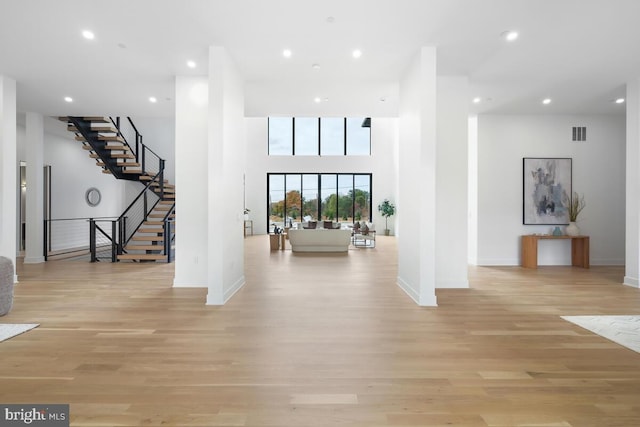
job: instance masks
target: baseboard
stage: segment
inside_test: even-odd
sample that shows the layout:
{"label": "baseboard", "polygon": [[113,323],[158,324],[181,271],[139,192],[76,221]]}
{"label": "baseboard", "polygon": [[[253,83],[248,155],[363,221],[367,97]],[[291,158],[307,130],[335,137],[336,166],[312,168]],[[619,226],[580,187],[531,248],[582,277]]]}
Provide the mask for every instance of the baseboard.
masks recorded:
{"label": "baseboard", "polygon": [[199,284],[184,282],[181,280],[177,280],[174,276],[173,285],[171,286],[178,288],[206,288],[209,286],[205,283]]}
{"label": "baseboard", "polygon": [[465,289],[470,287],[469,280],[440,280],[436,279],[436,289]]}
{"label": "baseboard", "polygon": [[232,284],[228,289],[223,292],[221,300],[220,298],[220,294],[215,295],[210,292],[207,294],[206,305],[223,305],[227,302],[244,286],[246,277],[242,276]]}
{"label": "baseboard", "polygon": [[398,275],[397,279],[397,283],[400,288],[417,304],[419,305],[419,296],[415,290],[405,281],[400,277]]}
{"label": "baseboard", "polygon": [[244,275],[243,275],[229,288],[225,291],[223,296],[224,300],[224,303],[228,302],[244,285],[246,283]]}
{"label": "baseboard", "polygon": [[625,276],[623,280],[623,283],[624,285],[636,288],[640,288],[640,281],[636,278],[632,278],[628,276]]}
{"label": "baseboard", "polygon": [[476,266],[520,266],[520,259],[488,259],[478,258]]}
{"label": "baseboard", "polygon": [[590,261],[590,265],[593,266],[624,266],[625,264],[625,260],[623,259],[591,259]]}
{"label": "baseboard", "polygon": [[41,257],[25,257],[23,262],[25,263],[23,264],[34,264],[46,262],[43,256],[39,256]]}
{"label": "baseboard", "polygon": [[437,307],[437,300],[435,295],[430,295],[426,298],[420,295],[405,281],[401,277],[397,277],[397,284],[418,306],[422,306]]}

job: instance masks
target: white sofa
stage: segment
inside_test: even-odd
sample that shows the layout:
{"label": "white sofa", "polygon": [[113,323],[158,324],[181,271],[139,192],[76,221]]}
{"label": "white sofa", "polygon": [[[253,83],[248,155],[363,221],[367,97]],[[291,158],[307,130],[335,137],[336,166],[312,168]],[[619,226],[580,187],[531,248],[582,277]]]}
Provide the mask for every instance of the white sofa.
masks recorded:
{"label": "white sofa", "polygon": [[324,229],[290,229],[288,232],[289,240],[293,252],[347,252],[351,239],[351,231],[346,229],[334,229],[330,230]]}

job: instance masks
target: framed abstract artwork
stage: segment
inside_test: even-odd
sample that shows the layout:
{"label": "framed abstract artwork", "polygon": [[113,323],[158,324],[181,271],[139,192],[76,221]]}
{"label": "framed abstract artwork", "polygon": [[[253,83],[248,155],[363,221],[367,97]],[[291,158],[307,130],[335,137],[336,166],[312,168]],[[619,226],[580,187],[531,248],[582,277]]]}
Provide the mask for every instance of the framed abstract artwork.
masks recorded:
{"label": "framed abstract artwork", "polygon": [[523,225],[550,225],[569,224],[567,205],[567,199],[572,193],[572,158],[523,158]]}

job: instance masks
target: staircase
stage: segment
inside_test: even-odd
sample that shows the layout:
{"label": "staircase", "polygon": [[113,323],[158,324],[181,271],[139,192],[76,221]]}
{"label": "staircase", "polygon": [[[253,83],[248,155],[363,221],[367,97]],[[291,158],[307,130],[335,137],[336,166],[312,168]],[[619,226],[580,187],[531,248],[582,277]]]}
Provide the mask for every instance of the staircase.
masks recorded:
{"label": "staircase", "polygon": [[[164,179],[164,161],[142,142],[142,137],[131,120],[121,123],[120,118],[93,116],[89,117],[60,117],[59,119],[67,123],[67,130],[75,134],[75,140],[80,142],[83,148],[102,170],[103,173],[112,175],[117,179],[123,179],[140,182],[145,187],[112,226],[113,232],[108,233],[95,224],[91,225],[92,233],[99,232],[112,242],[112,261],[162,261],[171,262],[175,235],[175,186]],[[92,261],[97,261],[94,248],[92,248]],[[92,238],[95,243],[95,234]]]}

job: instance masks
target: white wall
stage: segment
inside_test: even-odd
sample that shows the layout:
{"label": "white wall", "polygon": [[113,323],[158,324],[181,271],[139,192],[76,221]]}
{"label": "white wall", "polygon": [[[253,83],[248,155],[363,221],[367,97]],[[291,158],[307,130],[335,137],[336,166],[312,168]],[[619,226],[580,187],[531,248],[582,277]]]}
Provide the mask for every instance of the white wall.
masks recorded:
{"label": "white wall", "polygon": [[467,288],[469,284],[467,279],[468,261],[467,251],[468,233],[468,155],[469,142],[468,129],[468,111],[469,99],[468,78],[456,76],[437,76],[437,143],[436,154],[437,158],[436,175],[436,288]]}
{"label": "white wall", "polygon": [[400,87],[399,154],[398,178],[399,182],[398,207],[398,221],[400,225],[398,236],[398,284],[418,305],[433,306],[438,305],[435,294],[436,220],[436,148],[437,143],[436,124],[436,101],[437,95],[436,80],[436,49],[426,47],[421,49],[403,77]]}
{"label": "white wall", "polygon": [[[16,141],[16,124],[17,120],[16,105],[16,81],[0,75],[0,255],[9,258],[15,267],[16,256],[19,246],[19,233],[17,207],[19,202],[18,181],[19,174]],[[17,277],[15,273],[14,278],[17,282]]]}
{"label": "white wall", "polygon": [[624,284],[635,287],[640,287],[640,187],[638,165],[640,165],[640,78],[634,78],[627,83],[626,110],[626,193],[626,215],[625,222],[626,226],[625,257],[625,271]]}
{"label": "white wall", "polygon": [[208,246],[205,236],[208,220],[207,204],[208,184],[208,122],[208,79],[204,77],[186,77],[178,76],[176,80],[175,88],[176,92],[175,99],[176,104],[175,125],[175,174],[176,196],[176,222],[180,224],[175,238],[176,252],[174,286],[207,287],[207,268]]}
{"label": "white wall", "polygon": [[[116,179],[111,175],[102,173],[100,167],[96,166],[94,159],[89,158],[88,152],[82,149],[81,143],[74,140],[71,133],[63,136],[56,132],[50,131],[53,126],[60,126],[60,122],[50,118],[45,118],[45,132],[43,136],[43,164],[51,166],[51,219],[118,217],[126,206],[122,196],[124,182]],[[85,234],[82,227],[86,225],[79,221],[71,223],[67,222],[56,222],[52,227],[53,250],[72,247],[87,245],[89,236],[87,224]],[[100,204],[94,207],[88,205],[85,200],[85,192],[92,187],[99,189],[102,196]],[[26,144],[26,128],[20,124],[17,128],[17,139],[20,153],[24,153],[24,148]],[[27,198],[29,193],[27,186]]]}
{"label": "white wall", "polygon": [[[376,208],[386,197],[394,203],[396,183],[395,149],[397,137],[397,119],[373,117],[371,131],[371,156],[268,156],[268,118],[245,118],[247,133],[246,178],[246,206],[251,210],[250,217],[254,223],[254,234],[267,234],[267,173],[372,173],[372,206],[373,220],[379,233],[384,230],[385,221]],[[389,218],[389,229],[394,233],[396,216]]]}
{"label": "white wall", "polygon": [[134,123],[139,132],[143,137],[143,143],[147,146],[160,157],[165,160],[165,179],[169,180],[171,184],[175,183],[175,122],[173,118],[167,118],[161,117],[157,118],[147,117],[131,117]]}
{"label": "white wall", "polygon": [[[122,183],[111,175],[102,173],[95,160],[90,158],[87,151],[83,150],[80,142],[74,141],[71,137],[65,138],[45,132],[44,137],[44,164],[51,166],[51,219],[70,218],[101,217],[118,217],[123,211],[121,194],[122,188]],[[88,205],[85,200],[85,193],[91,186],[100,190],[102,197],[100,204],[94,207]],[[24,128],[20,128],[20,141],[24,139]]]}
{"label": "white wall", "polygon": [[243,198],[243,180],[245,161],[245,134],[243,81],[237,67],[225,48],[212,46],[209,51],[209,102],[208,123],[209,127],[208,176],[209,189],[208,195],[208,287],[207,304],[217,305],[224,304],[244,283]]}
{"label": "white wall", "polygon": [[[590,236],[590,262],[595,265],[623,265],[625,257],[625,116],[572,116],[554,115],[522,116],[482,115],[478,117],[478,265],[520,265],[520,234],[550,233],[553,226],[522,224],[522,157],[569,157],[573,159],[573,190],[584,194],[587,205],[577,221],[582,233]],[[570,265],[570,241],[542,241],[539,245],[538,265]],[[571,142],[571,131],[573,126],[587,126],[587,142]]]}
{"label": "white wall", "polygon": [[468,262],[472,265],[477,265],[477,253],[478,225],[477,221],[478,191],[478,122],[477,115],[469,118],[468,124],[469,128],[468,159],[468,214],[468,243],[467,247],[468,253]]}

